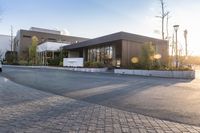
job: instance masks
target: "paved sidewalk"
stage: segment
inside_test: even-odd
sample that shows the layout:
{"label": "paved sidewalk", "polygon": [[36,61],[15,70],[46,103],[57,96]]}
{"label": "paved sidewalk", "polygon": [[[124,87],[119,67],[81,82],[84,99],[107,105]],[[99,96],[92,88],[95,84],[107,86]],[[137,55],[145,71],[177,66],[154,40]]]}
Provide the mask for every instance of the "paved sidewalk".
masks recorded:
{"label": "paved sidewalk", "polygon": [[89,132],[113,132],[118,133],[122,132],[143,133],[148,132],[155,133],[153,132],[162,133],[200,133],[200,127],[191,126],[189,125],[176,123],[157,119],[134,113],[124,111],[103,106],[80,101],[44,92],[26,87],[16,84],[7,79],[0,76],[0,133],[59,133],[76,132],[80,133]]}

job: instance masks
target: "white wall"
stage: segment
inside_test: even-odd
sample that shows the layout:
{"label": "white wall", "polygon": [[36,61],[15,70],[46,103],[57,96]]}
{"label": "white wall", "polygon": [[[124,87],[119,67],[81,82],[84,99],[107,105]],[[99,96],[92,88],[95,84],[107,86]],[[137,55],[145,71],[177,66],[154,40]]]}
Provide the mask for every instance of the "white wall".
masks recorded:
{"label": "white wall", "polygon": [[196,75],[195,71],[161,71],[157,70],[159,71],[155,70],[138,70],[122,69],[116,69],[115,68],[114,73],[119,74],[133,75],[148,76],[159,77],[174,78],[189,79],[195,79]]}
{"label": "white wall", "polygon": [[11,37],[7,35],[0,35],[0,51],[3,51],[4,55],[3,53],[3,58],[5,57],[5,53],[8,49],[10,51],[11,48],[10,47],[11,42],[10,41]]}
{"label": "white wall", "polygon": [[64,66],[69,67],[84,67],[84,59],[82,58],[64,58],[63,61],[63,66],[66,67]]}

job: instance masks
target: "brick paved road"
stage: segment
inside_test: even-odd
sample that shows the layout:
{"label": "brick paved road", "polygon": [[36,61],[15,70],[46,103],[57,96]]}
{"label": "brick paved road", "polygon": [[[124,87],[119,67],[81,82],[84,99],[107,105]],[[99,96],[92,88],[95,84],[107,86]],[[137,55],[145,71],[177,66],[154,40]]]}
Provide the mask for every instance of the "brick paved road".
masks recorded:
{"label": "brick paved road", "polygon": [[7,79],[0,76],[0,133],[24,133],[22,132],[31,133],[54,133],[77,132],[81,133],[88,132],[124,132],[143,133],[147,132],[170,133],[174,132],[181,133],[200,133],[200,127],[198,127],[166,121],[157,119],[134,113],[124,111],[99,105],[89,103],[68,98],[44,92],[16,84]]}
{"label": "brick paved road", "polygon": [[88,73],[74,72],[61,70],[39,69],[32,69],[25,67],[19,68],[8,66],[10,67],[3,67],[3,71],[2,75],[6,76],[13,81],[20,84],[43,91],[74,99],[109,107],[118,109],[130,112],[133,112],[157,118],[171,121],[200,126],[200,80],[194,80],[162,78],[149,77],[129,76],[112,74],[92,73]]}

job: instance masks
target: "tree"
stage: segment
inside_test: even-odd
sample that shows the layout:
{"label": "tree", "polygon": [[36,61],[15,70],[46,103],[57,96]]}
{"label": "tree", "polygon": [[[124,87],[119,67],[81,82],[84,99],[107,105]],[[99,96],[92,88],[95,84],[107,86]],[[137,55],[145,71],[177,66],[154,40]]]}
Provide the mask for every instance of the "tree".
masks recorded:
{"label": "tree", "polygon": [[147,42],[149,43],[145,43],[142,47],[141,57],[139,58],[141,58],[140,61],[142,62],[140,62],[143,68],[144,66],[144,69],[150,69],[153,67],[154,57],[155,53],[156,55],[155,47],[152,42]]}
{"label": "tree", "polygon": [[30,47],[29,48],[29,60],[34,64],[36,64],[37,58],[37,52],[38,38],[35,36],[33,36],[32,39],[32,43]]}
{"label": "tree", "polygon": [[8,65],[9,64],[17,64],[17,58],[16,60],[17,55],[17,52],[15,51],[6,51],[5,55],[5,59]]}
{"label": "tree", "polygon": [[[162,21],[161,32],[163,32],[161,33],[162,34],[162,38],[164,40],[165,39],[165,33],[164,33],[164,25],[165,24],[164,21],[165,21],[165,17],[167,16],[167,22],[166,23],[167,23],[167,30],[168,30],[168,19],[170,18],[168,16],[169,15],[169,12],[168,11],[167,12],[165,11],[165,3],[164,0],[159,0],[161,5],[161,15],[160,16],[155,16],[159,18],[161,18],[161,21]],[[168,31],[167,32],[168,32]],[[168,34],[168,33],[167,34]]]}
{"label": "tree", "polygon": [[0,60],[4,59],[3,58],[3,52],[0,48]]}

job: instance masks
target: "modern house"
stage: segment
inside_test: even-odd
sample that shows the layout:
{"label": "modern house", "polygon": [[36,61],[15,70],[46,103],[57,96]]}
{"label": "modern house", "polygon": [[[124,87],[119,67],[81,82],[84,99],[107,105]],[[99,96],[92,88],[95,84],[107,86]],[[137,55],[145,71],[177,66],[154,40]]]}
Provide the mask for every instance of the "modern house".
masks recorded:
{"label": "modern house", "polygon": [[152,38],[134,34],[123,32],[118,32],[120,33],[116,33],[97,38],[81,42],[66,46],[63,47],[63,49],[67,50],[69,59],[70,58],[83,57],[85,62],[89,61],[92,62],[101,62],[105,64],[111,64],[114,66],[120,65],[122,67],[128,67],[132,64],[131,59],[134,57],[140,57],[142,50],[142,46],[144,46],[146,42],[147,43],[151,42],[155,47],[156,53],[160,54],[160,62],[165,65],[168,61],[168,41]]}
{"label": "modern house", "polygon": [[41,28],[37,28],[33,27],[28,30],[20,30],[18,31],[16,36],[14,40],[14,51],[16,51],[18,55],[18,60],[28,60],[28,50],[30,46],[32,41],[32,37],[35,36],[38,38],[39,42],[39,44],[46,42],[46,41],[51,42],[61,42],[69,44],[75,43],[88,40],[87,38],[84,38],[72,36],[63,35],[62,36],[61,31],[45,29]]}

